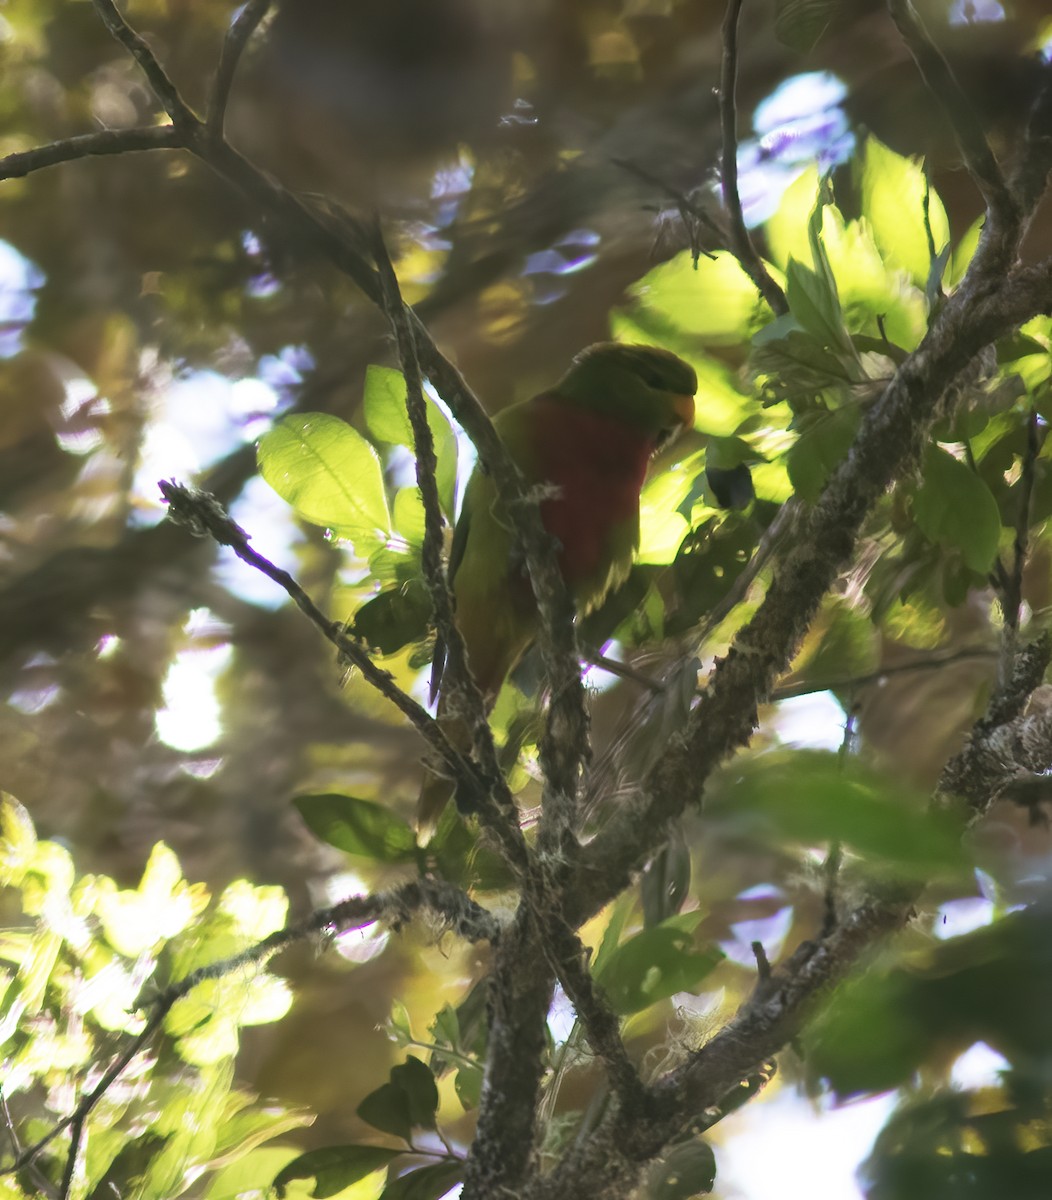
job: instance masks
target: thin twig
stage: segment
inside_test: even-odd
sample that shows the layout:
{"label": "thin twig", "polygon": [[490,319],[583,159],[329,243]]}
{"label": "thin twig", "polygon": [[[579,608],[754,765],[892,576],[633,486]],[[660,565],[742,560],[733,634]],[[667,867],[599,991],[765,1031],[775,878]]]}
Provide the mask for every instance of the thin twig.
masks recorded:
{"label": "thin twig", "polygon": [[[16,1160],[20,1159],[22,1152],[22,1146],[9,1108],[6,1094],[0,1085],[0,1111],[13,1154]],[[24,1167],[40,1195],[53,1200],[57,1195],[55,1187],[35,1162],[29,1162]]]}
{"label": "thin twig", "polygon": [[[140,1032],[126,1048],[116,1057],[95,1087],[83,1097],[73,1112],[62,1118],[40,1139],[25,1149],[14,1163],[0,1172],[0,1176],[18,1172],[31,1162],[61,1133],[75,1124],[80,1128],[90,1112],[145,1045],[163,1021],[171,1004],[151,1014]],[[72,1143],[64,1170],[63,1187],[68,1188],[67,1177],[71,1176],[72,1169],[70,1163],[79,1151],[79,1133]]]}
{"label": "thin twig", "polygon": [[[437,460],[432,432],[428,420],[416,343],[411,331],[396,275],[377,220],[372,231],[372,251],[382,289],[382,305],[394,333],[406,388],[406,410],[413,433],[417,483],[424,511],[425,529],[421,558],[423,573],[430,593],[439,634],[448,647],[447,654],[451,661],[451,674],[456,674],[458,685],[466,673],[464,644],[453,618],[453,601],[443,568],[442,553],[444,521],[437,484]],[[483,716],[482,698],[476,686],[473,697],[474,716]]]}
{"label": "thin twig", "polygon": [[206,125],[215,136],[223,137],[225,118],[232,86],[239,62],[247,44],[270,8],[272,0],[248,0],[237,14],[226,36],[207,111]]}
{"label": "thin twig", "polygon": [[382,290],[383,306],[395,336],[406,386],[406,408],[413,433],[417,480],[425,515],[425,534],[422,549],[422,566],[431,599],[439,636],[444,647],[449,670],[447,696],[454,695],[453,707],[463,711],[490,791],[501,816],[501,842],[510,839],[517,845],[520,859],[526,854],[516,806],[502,773],[480,690],[469,672],[464,641],[454,619],[453,600],[442,565],[443,520],[436,476],[437,460],[427,412],[417,351],[397,279],[377,220],[372,233],[372,250]]}
{"label": "thin twig", "polygon": [[117,9],[113,0],[92,0],[95,9],[110,34],[127,50],[140,66],[157,98],[176,126],[198,124],[198,119],[186,103],[143,37],[131,28]]}
{"label": "thin twig", "polygon": [[958,82],[945,58],[931,40],[909,0],[888,0],[890,15],[916,63],[925,84],[941,106],[950,122],[966,166],[980,190],[989,213],[999,224],[1017,225],[1021,214],[1016,201],[1008,187],[967,94]]}
{"label": "thin twig", "polygon": [[719,104],[722,135],[721,178],[723,201],[730,220],[730,249],[776,315],[788,313],[788,305],[784,292],[767,271],[753,243],[745,224],[738,187],[736,90],[737,86],[737,44],[738,26],[743,0],[729,0],[722,31],[723,43]]}
{"label": "thin twig", "polygon": [[919,671],[936,670],[955,663],[971,660],[994,659],[998,656],[996,650],[980,647],[969,647],[900,663],[890,664],[865,674],[814,681],[807,681],[775,687],[770,694],[771,703],[826,691],[851,692],[897,675]]}
{"label": "thin twig", "polygon": [[[389,673],[376,666],[364,645],[349,635],[341,623],[332,621],[320,610],[294,577],[251,548],[246,533],[225,512],[214,497],[169,481],[160,481],[159,487],[169,506],[170,517],[200,536],[210,536],[220,544],[229,546],[239,559],[258,570],[283,588],[290,597],[350,665],[360,670],[364,678],[400,710],[426,739],[480,813],[491,804],[489,783],[452,743],[437,721],[419,704],[398,687]],[[507,828],[506,821],[493,822],[504,834],[501,843],[510,864],[515,870],[524,870],[527,861],[524,843]]]}
{"label": "thin twig", "polygon": [[604,1064],[613,1090],[618,1096],[623,1111],[641,1112],[645,1102],[646,1091],[639,1075],[628,1054],[620,1034],[619,1020],[593,979],[586,960],[587,951],[580,939],[559,916],[551,916],[541,936],[544,951],[576,1013],[592,1051]]}
{"label": "thin twig", "polygon": [[[422,321],[409,309],[408,318],[421,366],[475,446],[483,465],[490,471],[523,552],[540,616],[540,645],[551,696],[546,730],[539,752],[546,782],[538,845],[561,856],[572,850],[578,786],[583,762],[589,756],[588,720],[577,649],[574,602],[558,568],[553,540],[541,523],[538,497],[531,496],[481,404],[453,365],[442,355]],[[378,275],[340,223],[325,220],[304,201],[281,187],[200,122],[184,102],[143,39],[129,28],[110,0],[92,0],[107,27],[140,63],[159,99],[184,131],[185,147],[265,210],[281,219],[340,270],[347,274],[375,304],[383,304]]]}
{"label": "thin twig", "polygon": [[24,177],[37,170],[88,157],[115,155],[146,150],[179,148],[184,145],[184,135],[173,124],[115,130],[104,130],[63,139],[41,146],[10,154],[0,159],[0,181]]}
{"label": "thin twig", "polygon": [[[530,492],[480,402],[459,372],[441,353],[417,314],[410,309],[407,313],[421,368],[478,450],[480,462],[490,473],[525,560],[540,619],[539,643],[550,695],[548,719],[540,747],[540,760],[545,780],[538,847],[564,859],[573,849],[578,787],[583,763],[589,755],[588,720],[577,645],[574,602],[558,567],[553,539],[541,522],[538,496]],[[378,274],[335,223],[323,220],[305,202],[279,186],[223,141],[195,133],[188,138],[188,148],[266,211],[276,215],[352,279],[375,304],[382,304]]]}
{"label": "thin twig", "polygon": [[700,245],[700,226],[704,226],[722,242],[726,235],[717,222],[685,193],[630,160],[615,157],[610,160],[613,165],[617,166],[663,192],[675,205],[688,235],[690,247],[695,267],[701,255],[714,261],[717,256]]}
{"label": "thin twig", "polygon": [[925,159],[924,166],[924,189],[922,199],[922,213],[928,253],[929,265],[934,264],[938,251],[935,244],[934,235],[931,219],[931,192],[930,163]]}
{"label": "thin twig", "polygon": [[749,943],[756,962],[758,981],[762,984],[767,982],[771,976],[771,966],[764,947],[762,941],[756,940]]}
{"label": "thin twig", "polygon": [[609,657],[592,648],[583,645],[582,653],[586,662],[616,677],[636,683],[653,693],[658,694],[667,691],[667,686],[665,682],[640,671],[630,664]]}
{"label": "thin twig", "polygon": [[825,881],[823,893],[823,916],[820,937],[824,939],[832,935],[838,924],[838,891],[837,886],[843,854],[841,841],[834,839],[822,868]]}

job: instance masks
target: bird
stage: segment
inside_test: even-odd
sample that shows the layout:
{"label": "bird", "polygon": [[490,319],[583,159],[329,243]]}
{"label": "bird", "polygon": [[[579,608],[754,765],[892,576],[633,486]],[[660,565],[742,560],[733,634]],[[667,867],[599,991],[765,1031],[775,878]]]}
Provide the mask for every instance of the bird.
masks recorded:
{"label": "bird", "polygon": [[[580,615],[594,609],[627,578],[640,541],[640,495],[651,458],[684,429],[693,427],[697,378],[693,367],[670,351],[654,346],[602,341],[582,350],[556,384],[532,398],[503,409],[493,423],[528,488],[540,488],[540,517],[557,546],[557,562]],[[490,712],[502,686],[538,633],[538,610],[523,560],[490,474],[478,463],[469,478],[452,540],[448,569],[457,625],[465,644],[468,666]],[[438,698],[438,723],[458,749],[468,750],[471,738],[465,721],[450,709],[448,691],[443,689],[444,647],[436,644],[431,680],[431,699]],[[452,780],[428,770],[418,800],[418,829],[432,830],[454,791]]]}

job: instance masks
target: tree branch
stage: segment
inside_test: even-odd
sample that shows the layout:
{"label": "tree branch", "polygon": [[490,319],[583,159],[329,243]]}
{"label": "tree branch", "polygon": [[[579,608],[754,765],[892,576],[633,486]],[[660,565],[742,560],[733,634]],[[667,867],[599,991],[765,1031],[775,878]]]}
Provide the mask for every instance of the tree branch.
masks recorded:
{"label": "tree branch", "polygon": [[978,815],[986,810],[998,792],[1013,781],[1021,771],[1037,775],[1052,769],[1052,714],[1044,709],[1031,715],[1026,712],[1027,702],[1042,680],[1052,655],[1052,641],[1046,633],[1014,655],[1012,675],[993,695],[987,712],[974,727],[961,750],[948,762],[941,775],[938,786],[939,794],[964,796]]}
{"label": "tree branch", "polygon": [[870,901],[856,909],[829,937],[818,943],[804,943],[786,964],[756,989],[730,1022],[684,1063],[651,1089],[649,1115],[626,1119],[616,1110],[607,1117],[589,1140],[572,1148],[550,1175],[532,1185],[523,1200],[557,1200],[570,1195],[587,1195],[590,1200],[619,1200],[637,1186],[643,1167],[690,1122],[707,1127],[706,1114],[714,1108],[722,1116],[725,1098],[755,1073],[757,1067],[780,1051],[799,1031],[817,999],[842,978],[874,942],[904,925],[911,911],[912,896],[889,894],[885,899]]}
{"label": "tree branch", "polygon": [[990,219],[1003,226],[1018,225],[1020,218],[1020,208],[1008,187],[969,98],[958,82],[946,60],[931,40],[909,0],[888,0],[890,15],[911,54],[926,85],[949,119],[966,166],[982,195]]}
{"label": "tree branch", "polygon": [[990,659],[996,658],[996,651],[982,647],[967,647],[952,651],[933,654],[908,661],[891,664],[861,675],[840,677],[814,681],[806,680],[793,684],[783,684],[772,689],[769,700],[775,702],[826,691],[837,691],[850,692],[894,676],[919,671],[935,670],[963,661]]}
{"label": "tree branch", "polygon": [[[813,508],[799,510],[792,542],[759,610],[736,638],[728,656],[717,665],[686,726],[651,769],[637,795],[622,803],[582,852],[565,884],[575,920],[587,919],[622,889],[665,837],[668,825],[699,797],[707,777],[720,761],[748,740],[756,724],[756,702],[769,695],[775,678],[785,670],[827,590],[849,558],[864,519],[887,489],[917,459],[928,424],[935,416],[940,397],[982,348],[1047,307],[1052,288],[1052,262],[976,279],[974,269],[941,309],[920,346],[902,364],[876,404],[866,414],[852,448]],[[983,231],[1006,245],[1010,234]],[[993,260],[980,252],[981,263]]]}
{"label": "tree branch", "polygon": [[489,1025],[484,1082],[475,1134],[468,1154],[462,1200],[484,1200],[521,1195],[535,1157],[540,1090],[548,1039],[547,1020],[553,996],[554,977],[539,943],[539,925],[532,910],[522,903],[511,927],[503,934],[495,954],[489,998]]}
{"label": "tree branch", "polygon": [[500,767],[491,729],[487,720],[483,697],[469,671],[464,641],[454,619],[454,605],[442,563],[443,519],[436,479],[437,462],[432,433],[429,425],[416,346],[396,276],[378,221],[372,233],[372,248],[379,275],[383,306],[394,332],[407,391],[406,408],[413,434],[417,484],[421,495],[425,518],[425,533],[422,551],[422,566],[431,599],[439,637],[444,646],[449,668],[448,686],[454,707],[463,710],[484,776],[503,825],[502,841],[510,839],[518,845],[520,861],[524,861],[527,854],[519,823],[517,809]]}
{"label": "tree branch", "polygon": [[742,268],[753,282],[776,315],[788,313],[788,305],[784,292],[769,274],[752,241],[745,224],[738,187],[737,146],[737,119],[736,98],[738,53],[737,48],[738,26],[743,0],[729,0],[722,30],[723,49],[719,97],[719,105],[722,134],[721,177],[723,201],[730,220],[730,248]]}
{"label": "tree branch", "polygon": [[[418,316],[409,308],[408,317],[421,368],[471,440],[493,481],[521,546],[538,607],[541,629],[540,646],[551,697],[546,731],[539,750],[545,779],[545,800],[538,843],[541,848],[562,857],[572,848],[578,784],[582,765],[588,754],[588,722],[576,637],[574,603],[556,562],[554,542],[541,522],[537,495],[531,495],[481,404],[457,369],[443,356]],[[383,306],[379,278],[347,234],[360,238],[362,232],[349,221],[340,226],[319,216],[222,141],[201,134],[202,125],[188,139],[188,148],[259,207],[283,220],[287,228],[351,278],[376,305]]]}
{"label": "tree branch", "polygon": [[528,495],[520,473],[510,458],[493,425],[457,369],[441,355],[419,317],[409,309],[411,327],[423,369],[470,438],[492,478],[525,557],[541,621],[540,649],[550,692],[548,720],[540,746],[540,759],[545,782],[538,846],[558,858],[571,851],[581,765],[589,755],[588,720],[576,633],[574,603],[556,562],[554,541],[541,522],[537,496]]}
{"label": "tree branch", "polygon": [[546,928],[541,932],[542,943],[562,986],[580,1021],[591,1049],[604,1063],[612,1088],[620,1100],[621,1109],[629,1120],[642,1115],[646,1101],[646,1090],[621,1038],[619,1020],[594,980],[587,964],[587,951],[575,933],[556,915],[549,919]]}
{"label": "tree branch", "polygon": [[146,150],[181,148],[184,144],[184,134],[173,125],[165,125],[114,130],[105,130],[79,135],[23,151],[12,153],[0,159],[0,181],[24,177],[37,170],[88,157],[115,155]]}
{"label": "tree branch", "polygon": [[[485,467],[490,471],[520,542],[538,606],[541,628],[540,644],[551,696],[547,729],[541,745],[541,759],[546,779],[546,801],[539,844],[562,854],[571,844],[581,766],[588,754],[588,722],[576,640],[574,604],[558,568],[553,541],[540,520],[538,496],[530,495],[485,411],[455,367],[445,359],[417,315],[409,309],[409,321],[421,367],[474,444]],[[282,221],[291,233],[349,277],[376,306],[383,306],[379,277],[355,243],[364,241],[361,230],[350,218],[337,222],[326,218],[260,171],[193,114],[143,39],[128,26],[110,0],[92,0],[100,16],[114,37],[135,57],[178,130],[178,141],[159,141],[157,145],[182,145],[263,210]],[[46,157],[50,147],[37,152]]]}
{"label": "tree branch", "polygon": [[524,871],[528,864],[525,845],[517,828],[513,832],[495,810],[487,781],[473,764],[456,749],[438,723],[425,709],[397,686],[389,673],[376,666],[365,647],[357,640],[349,636],[342,625],[327,618],[293,577],[250,547],[248,536],[226,513],[212,496],[168,481],[160,481],[161,492],[168,504],[170,517],[198,536],[210,536],[221,545],[229,546],[239,559],[258,570],[283,588],[290,597],[350,665],[358,669],[366,680],[400,710],[426,739],[471,798],[482,818],[498,835],[507,860],[515,871]]}
{"label": "tree branch", "polygon": [[206,125],[215,137],[222,137],[224,133],[225,118],[232,86],[239,62],[246,46],[271,6],[272,0],[248,0],[237,14],[226,36],[207,111]]}
{"label": "tree branch", "polygon": [[176,127],[198,125],[197,117],[186,103],[144,39],[128,25],[112,0],[92,0],[93,6],[110,34],[130,53],[142,70],[152,90]]}

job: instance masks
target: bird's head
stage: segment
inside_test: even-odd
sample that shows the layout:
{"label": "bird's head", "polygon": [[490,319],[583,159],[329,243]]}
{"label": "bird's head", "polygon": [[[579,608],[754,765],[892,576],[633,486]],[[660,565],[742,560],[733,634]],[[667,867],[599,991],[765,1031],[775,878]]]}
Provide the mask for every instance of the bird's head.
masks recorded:
{"label": "bird's head", "polygon": [[609,342],[590,345],[579,354],[554,390],[557,395],[575,405],[603,412],[637,428],[659,448],[694,422],[694,395],[697,389],[697,375],[690,365],[672,353],[658,347]]}

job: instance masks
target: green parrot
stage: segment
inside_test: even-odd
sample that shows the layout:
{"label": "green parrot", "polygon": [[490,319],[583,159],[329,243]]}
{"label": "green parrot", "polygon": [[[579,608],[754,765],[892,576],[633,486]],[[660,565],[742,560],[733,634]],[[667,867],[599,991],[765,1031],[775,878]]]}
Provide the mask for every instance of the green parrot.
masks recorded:
{"label": "green parrot", "polygon": [[[545,485],[552,493],[539,504],[543,525],[558,543],[558,563],[580,613],[589,612],[626,579],[639,543],[639,499],[649,462],[655,452],[694,420],[695,370],[675,355],[657,347],[600,342],[583,350],[553,388],[502,411],[494,422],[508,452],[530,486]],[[488,708],[537,633],[538,615],[531,585],[509,524],[503,516],[491,476],[478,465],[469,479],[452,543],[449,567],[456,622],[465,642],[469,666]],[[471,740],[463,720],[450,712],[441,685],[445,649],[436,647],[431,684],[433,698],[438,695],[438,718],[454,744],[466,750]],[[420,795],[418,818],[422,829],[432,828],[453,792],[452,781],[429,772]]]}

